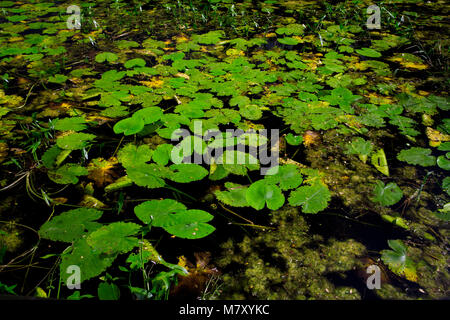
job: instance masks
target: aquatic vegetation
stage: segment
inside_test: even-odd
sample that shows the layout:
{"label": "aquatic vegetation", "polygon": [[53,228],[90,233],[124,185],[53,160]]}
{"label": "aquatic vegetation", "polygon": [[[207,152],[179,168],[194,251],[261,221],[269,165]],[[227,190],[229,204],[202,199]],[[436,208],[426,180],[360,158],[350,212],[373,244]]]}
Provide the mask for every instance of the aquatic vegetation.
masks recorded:
{"label": "aquatic vegetation", "polygon": [[382,205],[389,206],[394,204],[401,200],[403,196],[403,192],[395,183],[391,182],[386,185],[381,181],[378,181],[374,190],[374,197],[372,201],[381,203]]}
{"label": "aquatic vegetation", "polygon": [[417,281],[417,277],[415,264],[407,254],[407,249],[403,243],[399,240],[388,240],[389,247],[393,250],[385,250],[381,252],[382,254],[381,258],[383,262],[387,264],[392,271],[398,274],[403,275],[409,280],[413,281]]}
{"label": "aquatic vegetation", "polygon": [[[16,249],[30,244],[30,238],[0,228],[0,292],[60,299],[169,299],[186,293],[204,298],[363,299],[361,277],[352,280],[352,270],[365,271],[365,260],[385,268],[388,278],[400,277],[373,294],[383,298],[434,298],[449,297],[444,285],[448,282],[448,207],[450,191],[450,129],[448,87],[448,41],[432,30],[446,28],[439,4],[419,3],[424,10],[412,11],[411,1],[381,2],[383,29],[367,29],[366,1],[317,2],[289,1],[178,1],[141,2],[107,1],[80,3],[80,29],[68,27],[67,2],[0,2],[0,190],[2,198],[0,209],[1,224],[20,223],[40,240],[20,257],[24,267],[15,262]],[[80,266],[82,289],[70,290],[70,266]],[[24,279],[19,287],[3,279],[4,263],[15,278]],[[197,250],[212,252],[206,259]]]}

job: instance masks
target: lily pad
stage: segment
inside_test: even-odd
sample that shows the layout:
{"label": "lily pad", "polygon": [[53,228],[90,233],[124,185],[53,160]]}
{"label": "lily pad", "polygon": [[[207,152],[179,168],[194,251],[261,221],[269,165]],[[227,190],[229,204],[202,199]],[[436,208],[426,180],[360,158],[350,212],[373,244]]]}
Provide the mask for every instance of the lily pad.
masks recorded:
{"label": "lily pad", "polygon": [[425,167],[432,166],[436,164],[436,158],[431,155],[431,149],[422,148],[416,147],[411,148],[403,150],[396,156],[398,160],[407,162],[409,164],[416,165],[420,165]]}
{"label": "lily pad", "polygon": [[390,269],[395,273],[406,278],[411,281],[417,282],[417,278],[416,267],[414,261],[408,256],[406,247],[401,240],[388,240],[388,245],[393,250],[385,250],[381,251],[382,255],[381,258],[384,263],[388,265],[389,269]]}
{"label": "lily pad", "polygon": [[311,186],[303,186],[291,192],[288,200],[290,205],[295,206],[302,206],[302,212],[307,213],[316,213],[326,208],[331,198],[330,192],[326,186],[319,183],[317,183]]}
{"label": "lily pad", "polygon": [[272,210],[276,210],[280,208],[285,202],[285,198],[280,188],[264,179],[262,179],[250,185],[246,193],[246,199],[248,204],[252,207],[257,210],[261,210],[267,205],[268,208]]}
{"label": "lily pad", "polygon": [[82,208],[78,209],[75,209],[64,212],[42,225],[39,231],[40,237],[56,241],[71,242],[80,238],[83,234],[91,232],[101,227],[100,223],[94,221],[99,219],[102,215],[102,212],[95,209]]}
{"label": "lily pad", "polygon": [[60,136],[56,141],[57,146],[62,149],[69,150],[77,150],[82,149],[88,146],[89,142],[95,139],[97,137],[96,136],[92,134],[80,133],[71,133],[71,134]]}
{"label": "lily pad", "polygon": [[105,62],[105,61],[109,62],[113,62],[117,60],[118,58],[119,57],[115,54],[110,52],[104,52],[97,54],[95,58],[95,61],[99,63]]}
{"label": "lily pad", "polygon": [[87,243],[97,252],[107,254],[109,255],[121,253],[126,253],[138,245],[139,239],[132,236],[137,234],[141,227],[135,223],[115,222],[105,226],[103,226],[90,234],[87,238]]}
{"label": "lily pad", "polygon": [[213,219],[212,215],[205,211],[193,209],[189,210],[178,211],[174,216],[171,225],[164,226],[164,229],[169,233],[178,237],[188,239],[197,239],[205,237],[215,231],[215,229],[211,224],[205,223]]}
{"label": "lily pad", "polygon": [[157,227],[161,227],[169,225],[173,223],[171,216],[178,211],[187,209],[185,205],[181,203],[171,199],[165,199],[161,200],[152,200],[144,202],[134,208],[134,211],[137,217],[143,222],[147,224]]}
{"label": "lily pad", "polygon": [[390,206],[400,201],[403,196],[402,190],[393,182],[391,182],[386,185],[381,181],[377,181],[374,191],[374,196],[372,199],[372,201],[380,203],[385,206]]}
{"label": "lily pad", "polygon": [[245,186],[229,182],[225,182],[225,186],[227,189],[226,191],[222,191],[218,190],[214,192],[218,200],[228,205],[236,207],[244,207],[249,206],[246,197],[247,189],[249,189]]}
{"label": "lily pad", "polygon": [[379,52],[373,49],[369,48],[361,48],[363,49],[358,49],[354,50],[359,54],[368,57],[377,58],[382,56],[383,55]]}

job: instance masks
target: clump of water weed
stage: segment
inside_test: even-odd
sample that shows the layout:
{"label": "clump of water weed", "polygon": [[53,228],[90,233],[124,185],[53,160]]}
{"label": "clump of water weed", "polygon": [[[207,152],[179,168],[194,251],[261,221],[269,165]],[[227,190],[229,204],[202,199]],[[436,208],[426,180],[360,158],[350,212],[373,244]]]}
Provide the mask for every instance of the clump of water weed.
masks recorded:
{"label": "clump of water weed", "polygon": [[349,286],[335,286],[329,277],[338,272],[342,274],[355,268],[358,263],[358,257],[363,255],[366,247],[352,239],[340,241],[334,239],[324,240],[322,236],[309,233],[309,226],[297,208],[287,207],[272,213],[271,223],[277,228],[270,231],[259,232],[256,236],[251,238],[247,236],[240,243],[236,244],[229,240],[223,244],[223,255],[217,262],[223,268],[232,267],[233,272],[224,275],[224,292],[222,298],[241,299],[360,299],[360,295],[356,289]]}

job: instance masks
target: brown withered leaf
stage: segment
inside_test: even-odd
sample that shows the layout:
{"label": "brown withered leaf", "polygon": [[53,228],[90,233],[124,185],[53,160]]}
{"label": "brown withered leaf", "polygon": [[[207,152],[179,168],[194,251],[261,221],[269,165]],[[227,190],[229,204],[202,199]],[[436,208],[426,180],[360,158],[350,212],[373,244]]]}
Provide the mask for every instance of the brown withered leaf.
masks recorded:
{"label": "brown withered leaf", "polygon": [[93,180],[97,187],[102,187],[107,184],[113,183],[118,176],[118,174],[114,171],[114,167],[118,164],[117,158],[113,157],[107,160],[101,158],[97,158],[92,160],[89,164],[87,168],[89,172],[88,179]]}

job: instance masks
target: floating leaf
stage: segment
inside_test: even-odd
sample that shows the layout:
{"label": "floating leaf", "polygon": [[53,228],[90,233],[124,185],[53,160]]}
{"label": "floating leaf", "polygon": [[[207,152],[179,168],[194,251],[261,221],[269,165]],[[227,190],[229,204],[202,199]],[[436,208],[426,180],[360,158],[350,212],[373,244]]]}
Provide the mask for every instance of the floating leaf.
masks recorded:
{"label": "floating leaf", "polygon": [[386,185],[381,181],[377,180],[374,192],[374,196],[372,199],[372,201],[380,203],[385,206],[390,206],[400,201],[403,196],[403,192],[395,183],[391,182]]}
{"label": "floating leaf", "polygon": [[238,175],[246,175],[248,170],[255,170],[259,169],[259,163],[256,157],[250,154],[241,151],[231,150],[225,150],[223,154],[216,159],[216,164],[222,164],[224,169],[229,172]]}
{"label": "floating leaf", "polygon": [[279,38],[276,40],[282,44],[289,45],[296,45],[300,42],[297,39],[289,37],[285,37],[283,38]]}
{"label": "floating leaf", "polygon": [[412,147],[414,148],[406,149],[402,150],[397,156],[398,160],[407,162],[408,164],[425,166],[432,166],[436,164],[436,158],[431,155],[431,149],[422,148],[416,147]]}
{"label": "floating leaf", "polygon": [[81,208],[79,209],[75,209],[64,212],[42,225],[39,231],[41,237],[55,241],[72,242],[80,238],[84,234],[95,230],[101,227],[101,223],[93,222],[102,216],[102,212],[95,209]]}
{"label": "floating leaf", "polygon": [[132,236],[138,233],[141,227],[135,223],[115,222],[105,226],[103,226],[90,234],[87,238],[87,243],[97,252],[111,255],[121,253],[126,253],[138,245],[138,238]]}
{"label": "floating leaf", "polygon": [[446,192],[447,192],[448,195],[450,195],[450,177],[446,177],[442,182],[442,189]]}
{"label": "floating leaf", "polygon": [[78,176],[88,175],[88,170],[85,168],[76,164],[66,164],[54,171],[48,171],[48,175],[51,180],[59,184],[74,184],[78,183]]}
{"label": "floating leaf", "polygon": [[140,132],[144,129],[145,124],[143,119],[140,117],[130,117],[121,120],[115,124],[113,129],[116,134],[118,134],[122,133],[127,136],[130,135],[136,134]]}
{"label": "floating leaf", "polygon": [[291,192],[288,200],[290,205],[295,206],[302,206],[302,212],[307,213],[316,213],[326,208],[331,198],[330,192],[326,186],[316,182],[313,186],[303,186]]}
{"label": "floating leaf", "polygon": [[353,139],[351,144],[347,147],[346,153],[349,154],[355,154],[359,155],[360,159],[365,163],[367,160],[368,155],[372,152],[373,148],[373,147],[370,141],[367,141],[360,137],[356,137],[358,138]]}
{"label": "floating leaf", "polygon": [[228,191],[222,191],[218,190],[214,192],[218,200],[228,205],[236,207],[244,207],[249,206],[246,197],[247,187],[238,184],[227,182],[224,184]]}
{"label": "floating leaf", "polygon": [[258,105],[254,104],[248,104],[248,105],[241,106],[239,111],[242,116],[243,117],[250,120],[257,120],[261,118],[262,117],[262,113],[261,109]]}
{"label": "floating leaf", "polygon": [[216,228],[205,222],[208,222],[213,219],[213,216],[207,212],[202,210],[183,210],[176,213],[173,218],[173,224],[165,226],[164,229],[168,232],[176,236],[181,238],[192,239],[197,239],[205,237],[212,233]]}
{"label": "floating leaf", "polygon": [[260,210],[264,208],[266,204],[268,208],[272,210],[276,210],[280,208],[284,204],[285,200],[284,196],[280,188],[274,184],[268,183],[264,178],[251,184],[246,193],[246,200],[249,205],[257,210]]}
{"label": "floating leaf", "polygon": [[83,237],[74,243],[73,248],[70,254],[63,254],[60,266],[60,272],[63,283],[67,284],[67,281],[71,274],[67,272],[70,266],[77,265],[81,271],[81,276],[80,283],[86,280],[88,280],[99,275],[109,267],[113,263],[117,256],[117,254],[109,255],[103,254],[100,252],[94,252],[92,247],[90,247],[85,239]]}
{"label": "floating leaf", "polygon": [[152,200],[144,202],[134,208],[134,211],[137,217],[143,222],[150,225],[157,227],[161,227],[173,224],[171,216],[178,211],[186,209],[185,205],[181,203],[171,199],[164,199],[162,200]]}
{"label": "floating leaf", "polygon": [[54,125],[55,130],[64,131],[82,131],[82,130],[86,129],[86,124],[85,126],[86,120],[82,117],[69,117],[67,118],[59,119],[55,120]]}
{"label": "floating leaf", "polygon": [[95,58],[95,61],[99,63],[105,62],[105,61],[109,62],[113,62],[117,60],[118,58],[119,57],[115,54],[110,52],[104,52],[97,54]]}
{"label": "floating leaf", "polygon": [[381,258],[384,263],[395,273],[406,278],[411,281],[417,282],[417,276],[415,264],[407,254],[407,249],[403,242],[399,240],[388,240],[388,245],[392,250],[382,250],[381,253],[382,254]]}
{"label": "floating leaf", "polygon": [[168,164],[173,146],[170,144],[161,144],[156,147],[156,148],[153,153],[152,159],[158,164],[162,166],[164,166]]}
{"label": "floating leaf", "polygon": [[295,135],[291,133],[289,133],[285,136],[286,142],[290,145],[297,146],[301,144],[303,141],[303,136],[299,135]]}
{"label": "floating leaf", "polygon": [[48,82],[53,83],[61,84],[65,82],[68,78],[67,76],[60,74],[56,74],[55,76],[49,77]]}
{"label": "floating leaf", "polygon": [[321,99],[330,103],[330,105],[339,105],[345,112],[349,113],[353,113],[353,111],[351,107],[351,104],[355,101],[361,98],[361,96],[355,95],[353,95],[351,91],[346,88],[340,87],[332,90],[330,95],[325,96],[321,98]]}
{"label": "floating leaf", "polygon": [[41,159],[44,166],[48,169],[50,169],[54,167],[56,159],[61,152],[63,150],[58,147],[58,146],[55,145],[50,148],[46,150],[42,156],[42,159]]}
{"label": "floating leaf", "polygon": [[144,67],[146,64],[145,60],[144,60],[140,58],[137,58],[129,60],[124,64],[125,68],[129,69],[135,67]]}
{"label": "floating leaf", "polygon": [[107,184],[112,183],[117,175],[113,170],[118,161],[114,158],[107,160],[102,158],[92,159],[87,168],[89,172],[88,179],[95,181],[96,186],[101,187]]}
{"label": "floating leaf", "polygon": [[205,34],[199,35],[195,35],[191,38],[196,42],[202,44],[215,44],[219,42],[221,37],[225,36],[224,35],[224,32],[220,30],[216,30],[218,31],[211,31]]}
{"label": "floating leaf", "polygon": [[284,191],[297,188],[302,183],[303,179],[299,169],[296,165],[292,164],[289,164],[281,166],[275,167],[270,168],[266,173],[266,177],[264,179],[270,183],[279,184],[280,188]]}
{"label": "floating leaf", "polygon": [[367,48],[363,48],[361,49],[357,49],[355,50],[358,54],[369,57],[376,58],[381,57],[382,55],[381,53],[373,49]]}
{"label": "floating leaf", "polygon": [[169,167],[173,172],[170,178],[172,180],[179,183],[186,183],[194,181],[197,181],[202,179],[209,174],[208,170],[197,164],[184,163],[180,164],[174,164]]}
{"label": "floating leaf", "polygon": [[70,133],[71,134],[61,136],[57,138],[56,143],[59,148],[69,150],[77,150],[82,149],[88,146],[88,142],[91,141],[96,138],[96,136],[92,134],[80,133]]}
{"label": "floating leaf", "polygon": [[305,27],[303,25],[299,24],[288,24],[288,25],[276,29],[275,31],[277,34],[294,35],[302,35],[304,31]]}
{"label": "floating leaf", "polygon": [[163,178],[170,177],[172,173],[168,168],[163,167],[156,164],[142,164],[127,168],[127,174],[130,179],[139,186],[151,188],[159,188],[165,185]]}
{"label": "floating leaf", "polygon": [[[437,163],[439,167],[445,170],[450,170],[450,161],[447,157],[447,156],[442,155],[437,158]],[[448,152],[447,155],[450,155]]]}
{"label": "floating leaf", "polygon": [[151,160],[153,152],[148,145],[137,146],[133,144],[128,144],[122,148],[118,153],[118,160],[125,168],[129,168],[138,166],[146,163]]}
{"label": "floating leaf", "polygon": [[146,107],[134,113],[132,117],[135,118],[141,118],[143,121],[144,125],[152,124],[153,123],[157,121],[162,117],[163,113],[162,109],[158,107]]}

